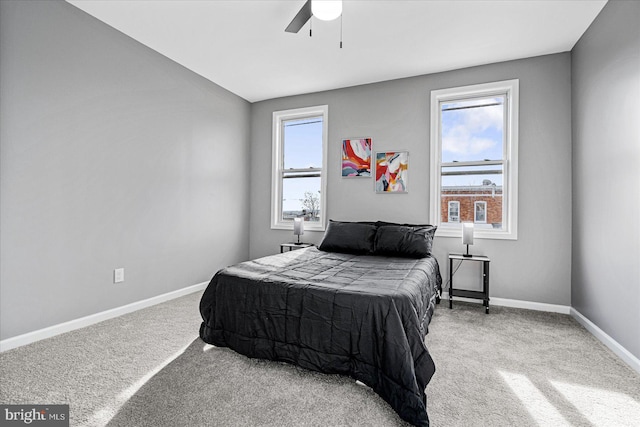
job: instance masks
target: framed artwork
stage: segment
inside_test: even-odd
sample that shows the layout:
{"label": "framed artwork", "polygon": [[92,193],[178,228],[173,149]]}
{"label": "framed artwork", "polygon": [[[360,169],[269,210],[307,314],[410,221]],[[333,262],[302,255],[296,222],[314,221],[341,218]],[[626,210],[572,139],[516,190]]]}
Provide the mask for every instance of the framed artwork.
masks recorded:
{"label": "framed artwork", "polygon": [[375,189],[376,193],[406,193],[408,180],[408,151],[393,151],[389,152],[377,152],[375,157],[376,159],[376,172]]}
{"label": "framed artwork", "polygon": [[342,177],[371,177],[372,139],[370,138],[355,138],[353,139],[343,139],[342,144]]}

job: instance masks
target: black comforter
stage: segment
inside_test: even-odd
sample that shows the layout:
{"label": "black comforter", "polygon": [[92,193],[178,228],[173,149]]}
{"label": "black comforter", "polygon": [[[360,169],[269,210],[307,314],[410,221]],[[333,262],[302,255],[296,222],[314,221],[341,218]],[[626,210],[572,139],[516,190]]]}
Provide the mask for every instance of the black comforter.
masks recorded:
{"label": "black comforter", "polygon": [[225,346],[247,356],[289,362],[316,371],[348,375],[366,384],[387,401],[402,418],[417,426],[429,426],[424,390],[436,369],[424,341],[441,283],[437,261],[431,257],[416,259],[353,255],[321,251],[313,247],[241,263],[221,270],[212,279],[201,300],[200,309],[204,321],[199,334],[205,342],[218,346]]}

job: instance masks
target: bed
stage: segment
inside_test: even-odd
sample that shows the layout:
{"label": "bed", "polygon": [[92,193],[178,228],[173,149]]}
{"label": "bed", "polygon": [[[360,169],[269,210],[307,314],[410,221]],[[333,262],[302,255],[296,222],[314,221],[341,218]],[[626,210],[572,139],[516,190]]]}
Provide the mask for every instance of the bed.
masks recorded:
{"label": "bed", "polygon": [[442,283],[437,260],[430,255],[435,227],[408,224],[339,222],[331,221],[321,245],[248,261],[225,268],[215,274],[201,299],[200,310],[203,319],[199,336],[211,345],[228,347],[249,357],[289,362],[305,368],[326,373],[348,375],[371,387],[405,420],[417,426],[428,426],[425,389],[435,371],[435,366],[424,342],[435,306],[439,299]]}

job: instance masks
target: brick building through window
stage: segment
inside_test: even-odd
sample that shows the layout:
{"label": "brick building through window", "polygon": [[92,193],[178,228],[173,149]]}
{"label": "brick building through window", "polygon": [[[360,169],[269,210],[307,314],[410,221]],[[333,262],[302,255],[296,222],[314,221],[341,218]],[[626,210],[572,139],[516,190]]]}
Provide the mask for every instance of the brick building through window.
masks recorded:
{"label": "brick building through window", "polygon": [[481,186],[443,186],[441,189],[441,223],[473,222],[477,224],[487,224],[487,228],[500,228],[502,225],[503,205],[503,193],[502,186],[497,185],[486,179]]}

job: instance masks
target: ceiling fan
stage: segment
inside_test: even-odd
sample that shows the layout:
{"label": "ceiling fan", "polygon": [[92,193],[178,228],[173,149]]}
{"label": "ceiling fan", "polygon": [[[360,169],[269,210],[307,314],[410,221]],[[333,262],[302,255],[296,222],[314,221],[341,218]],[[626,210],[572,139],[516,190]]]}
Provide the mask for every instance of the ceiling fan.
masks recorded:
{"label": "ceiling fan", "polygon": [[338,18],[342,13],[342,0],[307,0],[285,30],[285,32],[296,33],[309,21],[312,16],[322,20],[329,21]]}

